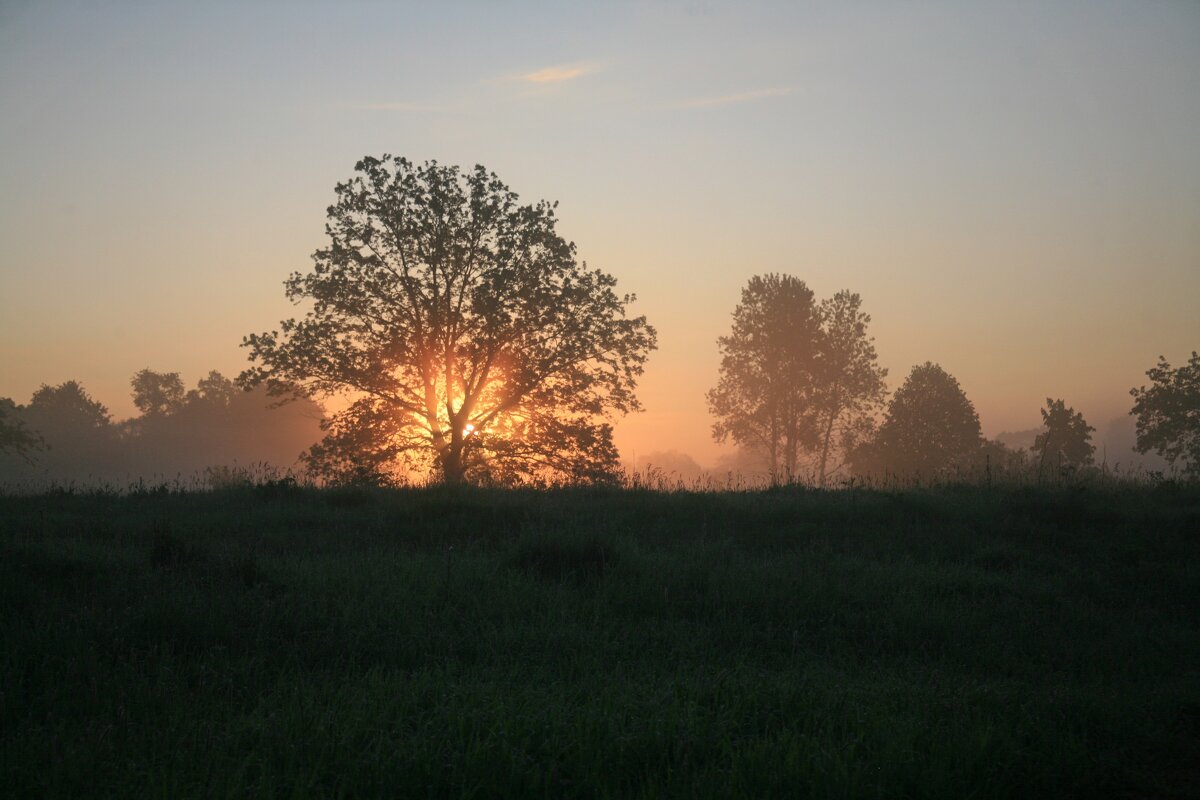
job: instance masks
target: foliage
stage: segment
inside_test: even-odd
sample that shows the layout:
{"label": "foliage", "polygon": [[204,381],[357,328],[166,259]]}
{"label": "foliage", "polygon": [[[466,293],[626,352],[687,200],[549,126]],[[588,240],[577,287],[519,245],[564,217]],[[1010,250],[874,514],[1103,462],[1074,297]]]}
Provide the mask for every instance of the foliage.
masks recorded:
{"label": "foliage", "polygon": [[1048,465],[1058,469],[1074,470],[1092,464],[1095,447],[1091,442],[1091,433],[1096,429],[1087,424],[1082,414],[1065,406],[1065,401],[1047,398],[1045,407],[1041,411],[1045,431],[1038,434],[1033,445],[1033,452],[1039,464],[1039,472]]}
{"label": "foliage", "polygon": [[309,465],[318,476],[335,479],[347,469],[436,471],[448,483],[542,477],[588,480],[612,477],[618,468],[609,418],[640,408],[633,391],[656,335],[644,318],[625,316],[633,295],[617,296],[614,277],[576,261],[575,247],[557,234],[554,204],[525,205],[494,175],[480,166],[469,172],[431,162],[417,166],[402,158],[361,159],[353,178],[336,186],[336,201],[328,210],[328,245],[315,253],[313,271],[293,274],[286,284],[288,298],[313,303],[305,318],[283,321],[280,331],[249,335],[244,342],[255,365],[241,376],[247,385],[265,382],[273,393],[350,397],[351,405],[327,419],[328,439],[310,453]]}
{"label": "foliage", "polygon": [[835,439],[843,448],[852,442],[884,398],[886,370],[877,366],[873,340],[865,333],[871,317],[861,311],[861,296],[844,290],[818,304],[806,283],[790,275],[770,274],[750,278],[735,309],[731,333],[717,341],[722,356],[718,384],[707,396],[710,412],[714,415],[713,436],[719,443],[731,439],[746,453],[763,455],[772,478],[798,479],[801,455],[819,453],[815,479],[823,486],[830,472],[829,459]]}
{"label": "foliage", "polygon": [[32,463],[32,452],[41,448],[44,443],[41,437],[29,429],[21,419],[16,415],[17,406],[10,398],[0,398],[0,454],[7,453],[15,454],[27,462]]}
{"label": "foliage", "polygon": [[[247,468],[260,465],[286,469],[296,462],[298,455],[319,438],[322,409],[307,399],[276,410],[264,388],[245,393],[218,372],[212,371],[188,392],[170,390],[171,402],[144,402],[146,412],[133,419],[114,423],[107,409],[73,380],[54,387],[41,386],[26,407],[0,400],[0,412],[45,445],[34,463],[19,452],[0,454],[0,486],[29,489],[51,485],[125,485],[134,480],[204,481],[209,468]],[[153,387],[172,386],[176,380],[160,381],[161,375],[143,369],[132,383],[144,400],[154,395]]]}
{"label": "foliage", "polygon": [[[172,389],[170,402],[150,405],[142,416],[126,422],[123,427],[126,456],[142,475],[198,474],[210,467],[266,462],[277,468],[291,468],[303,451],[319,437],[322,409],[307,398],[282,408],[273,408],[274,402],[262,388],[244,392],[218,371],[212,370],[185,394],[179,379],[179,391]],[[178,378],[178,373],[168,373],[167,377]],[[150,372],[144,369],[139,376]]]}
{"label": "foliage", "polygon": [[856,448],[851,455],[852,466],[857,475],[889,475],[927,481],[976,467],[981,453],[982,439],[978,415],[955,378],[936,364],[927,362],[915,367],[891,399],[884,420],[877,431]]}
{"label": "foliage", "polygon": [[103,429],[111,425],[111,417],[107,408],[102,404],[92,398],[79,382],[70,380],[56,386],[42,385],[33,394],[27,409],[27,419],[36,426],[45,421],[52,419],[66,427],[78,431],[93,429]]}
{"label": "foliage", "polygon": [[815,395],[814,399],[823,427],[817,479],[819,485],[825,485],[830,474],[829,459],[834,436],[838,437],[842,452],[849,452],[870,428],[874,413],[882,404],[886,396],[886,369],[878,366],[873,340],[866,332],[871,317],[861,310],[861,297],[844,289],[820,304],[821,333],[816,368]]}
{"label": "foliage", "polygon": [[146,416],[160,416],[176,412],[183,406],[185,399],[184,385],[178,372],[164,373],[155,372],[147,368],[136,373],[131,380],[134,405]]}
{"label": "foliage", "polygon": [[1187,797],[1195,794],[1200,598],[1197,490],[1166,485],[1154,488],[815,492],[799,489],[701,494],[581,489],[557,491],[339,490],[233,488],[216,493],[0,497],[0,687],[4,687],[0,779],[10,797],[764,797],[1027,798]]}
{"label": "foliage", "polygon": [[1131,412],[1137,419],[1137,450],[1143,454],[1153,450],[1173,465],[1178,463],[1189,476],[1200,479],[1200,355],[1194,350],[1187,364],[1173,369],[1161,355],[1157,365],[1146,372],[1152,385],[1131,389],[1135,402]]}

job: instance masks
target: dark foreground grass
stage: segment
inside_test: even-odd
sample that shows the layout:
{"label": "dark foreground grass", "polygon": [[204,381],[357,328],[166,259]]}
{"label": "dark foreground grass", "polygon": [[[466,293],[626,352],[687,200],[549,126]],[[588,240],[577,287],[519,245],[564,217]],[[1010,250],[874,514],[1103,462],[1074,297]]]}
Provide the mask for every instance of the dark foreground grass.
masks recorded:
{"label": "dark foreground grass", "polygon": [[1200,491],[1178,488],[1019,491],[967,489],[893,493],[786,491],[676,495],[620,490],[337,492],[264,487],[213,493],[0,498],[0,793],[12,796],[224,796],[987,797],[1186,797],[1200,785]]}

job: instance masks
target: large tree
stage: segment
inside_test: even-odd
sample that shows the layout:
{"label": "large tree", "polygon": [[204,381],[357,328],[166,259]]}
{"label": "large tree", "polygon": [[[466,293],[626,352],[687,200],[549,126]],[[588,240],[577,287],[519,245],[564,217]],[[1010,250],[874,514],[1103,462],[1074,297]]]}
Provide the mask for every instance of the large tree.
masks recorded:
{"label": "large tree", "polygon": [[861,432],[868,427],[874,413],[882,404],[886,396],[886,369],[878,366],[873,340],[866,332],[871,317],[861,310],[861,297],[844,289],[821,303],[819,309],[821,324],[818,359],[816,365],[815,402],[820,420],[820,455],[818,465],[818,483],[824,486],[829,472],[829,456],[836,435],[843,451],[850,449]]}
{"label": "large tree", "polygon": [[1200,355],[1193,351],[1187,364],[1174,369],[1161,355],[1157,365],[1146,372],[1152,385],[1131,389],[1135,402],[1131,412],[1136,418],[1137,450],[1143,454],[1153,450],[1173,465],[1180,463],[1185,473],[1194,478],[1200,478]]}
{"label": "large tree", "polygon": [[293,274],[284,285],[291,301],[312,303],[305,317],[283,321],[280,330],[247,336],[244,342],[254,365],[241,376],[245,384],[265,382],[273,393],[347,398],[349,404],[326,420],[327,439],[309,454],[310,469],[326,477],[429,468],[446,481],[542,479],[581,480],[611,477],[619,470],[610,419],[640,407],[633,390],[656,335],[643,317],[625,313],[634,296],[616,294],[614,277],[577,261],[575,247],[557,233],[554,203],[519,204],[517,195],[480,165],[469,171],[430,162],[420,165],[388,155],[360,160],[353,178],[336,186],[336,200],[327,212],[327,245],[316,252],[312,271]]}
{"label": "large tree", "polygon": [[888,475],[907,479],[934,480],[977,464],[983,443],[978,415],[956,379],[938,365],[928,362],[914,367],[904,383],[891,398],[883,421],[874,435],[856,448],[850,458],[854,470],[859,474],[877,477]]}
{"label": "large tree", "polygon": [[1065,400],[1046,398],[1046,407],[1041,410],[1044,430],[1037,435],[1032,449],[1039,467],[1039,473],[1048,465],[1056,469],[1075,469],[1092,464],[1095,448],[1091,441],[1091,434],[1096,429],[1087,424],[1082,414],[1065,405]]}
{"label": "large tree", "polygon": [[813,403],[815,367],[821,333],[819,312],[812,292],[803,281],[789,275],[769,274],[750,278],[734,311],[731,333],[718,339],[721,361],[717,386],[707,393],[708,408],[715,418],[713,434],[718,443],[731,439],[738,445],[765,455],[772,480],[795,477],[801,452],[812,449],[818,440],[817,420]]}

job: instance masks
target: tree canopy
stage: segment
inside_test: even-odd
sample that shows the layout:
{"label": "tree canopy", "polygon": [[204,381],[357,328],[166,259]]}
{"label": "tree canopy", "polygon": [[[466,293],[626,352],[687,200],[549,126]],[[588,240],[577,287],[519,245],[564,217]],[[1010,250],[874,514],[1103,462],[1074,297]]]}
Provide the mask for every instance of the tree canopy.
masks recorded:
{"label": "tree canopy", "polygon": [[1142,453],[1155,451],[1173,465],[1179,464],[1185,473],[1194,478],[1200,478],[1200,355],[1193,351],[1187,364],[1174,369],[1161,355],[1156,366],[1146,372],[1151,381],[1150,385],[1130,390],[1136,401],[1131,412],[1136,418],[1137,450]]}
{"label": "tree canopy", "polygon": [[576,248],[556,232],[555,205],[544,201],[526,205],[495,175],[479,165],[469,172],[432,162],[419,165],[389,155],[359,160],[353,178],[338,184],[327,214],[327,245],[314,254],[312,271],[294,273],[285,284],[289,299],[310,304],[305,317],[283,321],[279,330],[246,336],[252,366],[240,378],[249,385],[264,382],[275,395],[347,398],[348,406],[327,418],[325,439],[307,455],[311,471],[327,479],[427,470],[447,481],[536,479],[595,480],[613,476],[619,466],[611,428],[612,417],[641,408],[633,391],[657,336],[644,317],[626,315],[634,295],[617,295],[615,278],[576,260]]}
{"label": "tree canopy", "polygon": [[1091,434],[1096,429],[1086,423],[1082,414],[1066,406],[1063,399],[1046,398],[1046,407],[1041,410],[1044,431],[1037,435],[1032,449],[1038,463],[1040,471],[1046,467],[1058,469],[1075,469],[1092,464],[1095,447],[1091,442]]}
{"label": "tree canopy", "polygon": [[882,423],[874,435],[858,446],[850,456],[855,473],[879,477],[887,475],[908,479],[933,480],[947,476],[977,463],[983,443],[978,415],[955,378],[936,364],[928,362],[914,367],[902,386],[892,396]]}
{"label": "tree canopy", "polygon": [[144,415],[163,415],[172,413],[182,408],[185,398],[185,392],[183,382],[178,372],[162,373],[156,372],[147,368],[137,372],[131,380],[134,404]]}
{"label": "tree canopy", "polygon": [[870,316],[861,311],[861,296],[844,290],[817,304],[813,293],[803,281],[789,275],[769,274],[750,279],[734,312],[731,332],[717,341],[722,356],[718,384],[707,396],[710,411],[714,416],[713,434],[718,443],[730,438],[741,447],[765,455],[771,476],[795,479],[802,455],[817,454],[816,476],[819,484],[826,482],[833,446],[844,449],[864,426],[885,395],[885,370],[877,366],[873,340],[866,334]]}
{"label": "tree canopy", "polygon": [[10,398],[0,398],[0,453],[13,453],[28,462],[32,461],[31,453],[41,448],[43,444],[42,437],[30,430],[17,415],[17,406]]}
{"label": "tree canopy", "polygon": [[769,274],[752,277],[742,291],[741,300],[734,310],[731,334],[718,338],[721,360],[718,383],[707,395],[710,412],[714,415],[713,436],[719,443],[731,438],[738,445],[765,453],[772,478],[795,476],[801,452],[813,449],[819,438],[813,410],[814,376],[820,333],[820,320],[813,293],[803,281],[789,275]]}
{"label": "tree canopy", "polygon": [[821,331],[815,387],[815,402],[820,418],[821,451],[818,466],[818,484],[825,485],[829,472],[829,458],[835,435],[839,438],[842,451],[848,451],[871,426],[874,414],[886,397],[886,369],[878,366],[873,340],[866,332],[871,317],[861,310],[861,297],[844,289],[820,304]]}

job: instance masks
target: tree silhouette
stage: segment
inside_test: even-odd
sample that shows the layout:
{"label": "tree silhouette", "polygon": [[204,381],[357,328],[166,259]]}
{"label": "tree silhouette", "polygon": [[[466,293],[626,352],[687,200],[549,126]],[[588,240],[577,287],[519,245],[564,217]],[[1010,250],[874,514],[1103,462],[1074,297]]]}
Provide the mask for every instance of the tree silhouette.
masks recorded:
{"label": "tree silhouette", "polygon": [[184,385],[178,372],[160,373],[147,369],[142,369],[134,375],[131,381],[134,405],[145,415],[153,416],[170,414],[182,407],[185,399]]}
{"label": "tree silhouette", "polygon": [[5,453],[15,454],[27,462],[32,463],[31,452],[40,449],[44,443],[41,437],[30,430],[17,415],[18,409],[14,401],[8,398],[0,398],[0,454]]}
{"label": "tree silhouette", "polygon": [[932,480],[977,463],[983,442],[977,413],[955,378],[933,363],[928,362],[915,367],[891,399],[884,420],[875,435],[855,448],[850,459],[856,474],[877,476],[888,474],[906,478]]}
{"label": "tree silhouette", "polygon": [[188,391],[185,400],[185,405],[194,405],[197,401],[221,407],[228,407],[236,398],[239,392],[238,388],[235,383],[216,370],[211,370],[206,377],[202,378],[198,381],[196,389]]}
{"label": "tree silhouette", "polygon": [[812,292],[802,280],[788,275],[769,274],[750,278],[734,311],[731,334],[718,338],[721,360],[718,385],[707,393],[708,408],[715,418],[712,435],[719,443],[731,438],[737,445],[766,454],[772,481],[782,475],[795,476],[800,452],[814,448],[819,438],[814,403],[814,377],[821,333],[819,312]]}
{"label": "tree silhouette", "polygon": [[118,440],[116,429],[105,406],[93,399],[78,381],[70,380],[56,386],[42,385],[32,396],[29,405],[12,407],[13,414],[29,431],[37,434],[44,443],[44,452],[39,453],[36,465],[8,463],[1,471],[10,478],[24,480],[86,481],[99,478],[107,469]]}
{"label": "tree silhouette", "polygon": [[381,469],[432,469],[447,482],[541,478],[580,480],[612,477],[619,468],[609,419],[640,407],[633,391],[656,335],[644,318],[625,316],[633,295],[617,296],[614,277],[577,262],[575,247],[557,234],[554,204],[519,205],[517,195],[480,165],[469,172],[431,162],[420,166],[388,155],[360,160],[353,178],[336,186],[336,201],[327,214],[328,245],[315,253],[312,272],[293,274],[285,284],[289,299],[313,304],[304,318],[283,321],[281,330],[251,335],[244,340],[254,366],[241,375],[247,385],[265,382],[274,395],[346,396],[351,404],[325,421],[328,437],[308,455],[313,473],[333,477],[348,464]]}
{"label": "tree silhouette", "polygon": [[1095,447],[1091,442],[1091,434],[1095,429],[1088,425],[1081,414],[1065,406],[1065,401],[1047,398],[1046,407],[1041,410],[1045,430],[1037,435],[1032,449],[1038,461],[1039,471],[1047,464],[1060,468],[1074,469],[1092,464]]}
{"label": "tree silhouette", "polygon": [[817,305],[806,283],[792,276],[770,274],[750,279],[735,310],[731,333],[717,341],[722,355],[718,385],[707,394],[710,412],[716,417],[712,432],[719,443],[731,438],[742,450],[764,454],[771,477],[795,476],[802,453],[817,453],[817,480],[822,486],[830,473],[829,458],[836,443],[843,451],[854,442],[886,395],[885,370],[877,366],[873,341],[866,332],[871,317],[861,311],[861,296],[844,290]]}
{"label": "tree silhouette", "polygon": [[275,402],[261,387],[249,392],[239,390],[234,383],[214,369],[184,394],[173,389],[178,373],[152,374],[152,380],[139,383],[143,370],[133,379],[135,400],[140,387],[168,385],[172,399],[182,394],[182,400],[147,404],[148,409],[143,415],[124,424],[127,465],[142,477],[196,476],[205,471],[251,466],[289,468],[318,437],[322,410],[309,400],[289,404],[283,408],[274,408]]}
{"label": "tree silhouette", "polygon": [[844,289],[820,304],[821,333],[814,385],[815,401],[821,420],[821,450],[818,465],[818,483],[824,486],[828,475],[828,462],[834,435],[840,436],[843,450],[848,450],[886,396],[885,378],[888,370],[878,366],[873,340],[866,332],[871,318],[861,310],[861,297]]}
{"label": "tree silhouette", "polygon": [[1153,450],[1173,465],[1180,461],[1185,474],[1200,479],[1200,355],[1193,351],[1187,364],[1173,369],[1161,355],[1158,364],[1146,372],[1152,385],[1131,389],[1135,402],[1131,412],[1136,418],[1137,450],[1143,454]]}
{"label": "tree silhouette", "polygon": [[111,423],[110,414],[105,406],[92,398],[79,382],[70,380],[56,386],[43,384],[35,391],[27,408],[27,420],[40,429],[45,427],[75,431],[84,431],[107,428]]}

